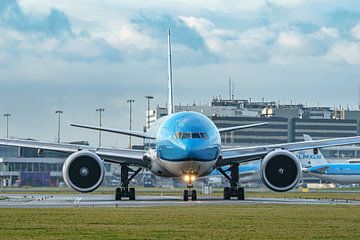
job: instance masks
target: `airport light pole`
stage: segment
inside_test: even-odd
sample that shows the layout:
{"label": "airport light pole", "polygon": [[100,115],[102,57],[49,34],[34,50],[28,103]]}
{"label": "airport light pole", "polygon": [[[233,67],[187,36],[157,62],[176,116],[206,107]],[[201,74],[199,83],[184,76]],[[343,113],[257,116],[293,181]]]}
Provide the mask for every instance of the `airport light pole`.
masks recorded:
{"label": "airport light pole", "polygon": [[[106,111],[105,110],[104,108],[100,108],[96,109],[96,112],[99,112],[99,126],[102,127],[102,112]],[[101,146],[101,130],[99,130],[99,146]]]}
{"label": "airport light pole", "polygon": [[148,109],[147,110],[147,131],[150,127],[150,100],[155,98],[152,96],[145,96],[145,98],[147,98]]}
{"label": "airport light pole", "polygon": [[[129,99],[125,102],[129,103],[129,128],[130,132],[132,129],[132,103],[136,102],[135,101],[134,99]],[[130,135],[129,137],[129,149],[131,149],[132,148],[131,137]]]}
{"label": "airport light pole", "polygon": [[56,110],[55,113],[58,114],[58,133],[57,142],[60,143],[60,135],[61,121],[61,114],[63,114],[63,111],[61,110]]}
{"label": "airport light pole", "polygon": [[6,117],[6,138],[9,138],[9,117],[12,115],[10,113],[6,113],[2,116]]}

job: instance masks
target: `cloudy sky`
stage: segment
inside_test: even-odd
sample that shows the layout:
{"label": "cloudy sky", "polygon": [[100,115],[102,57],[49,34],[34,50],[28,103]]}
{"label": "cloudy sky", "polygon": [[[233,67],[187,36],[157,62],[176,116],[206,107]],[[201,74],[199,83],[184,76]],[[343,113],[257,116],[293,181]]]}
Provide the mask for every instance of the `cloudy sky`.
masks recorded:
{"label": "cloudy sky", "polygon": [[[103,122],[108,127],[128,128],[128,106],[125,99],[134,98],[134,128],[140,130],[145,123],[146,95],[155,95],[153,104],[165,105],[167,88],[167,62],[166,29],[170,28],[172,32],[175,92],[175,103],[188,104],[210,102],[213,96],[219,95],[226,96],[229,76],[235,81],[235,97],[240,99],[271,100],[287,103],[291,101],[311,105],[341,106],[357,107],[357,87],[360,81],[360,5],[358,0],[339,1],[323,0],[186,0],[160,1],[104,0],[55,0],[51,1],[35,0],[0,0],[0,113],[11,112],[10,135],[17,137],[29,137],[53,142],[57,134],[57,120],[54,110],[60,109],[64,110],[62,139],[66,141],[85,139],[97,144],[97,133],[69,127],[70,122],[98,124],[98,116],[94,109],[105,107]],[[104,134],[103,143],[108,146],[126,146],[127,138],[110,134]],[[5,136],[5,120],[2,116],[0,123],[0,136]]]}

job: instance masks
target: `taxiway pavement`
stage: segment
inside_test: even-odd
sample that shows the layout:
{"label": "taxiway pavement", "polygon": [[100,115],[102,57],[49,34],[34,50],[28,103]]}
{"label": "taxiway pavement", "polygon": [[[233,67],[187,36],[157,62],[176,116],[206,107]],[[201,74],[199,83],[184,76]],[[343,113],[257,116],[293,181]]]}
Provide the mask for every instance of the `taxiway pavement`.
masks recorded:
{"label": "taxiway pavement", "polygon": [[288,204],[321,205],[337,204],[344,205],[360,205],[360,201],[328,199],[309,199],[287,198],[249,198],[243,201],[234,200],[224,200],[220,197],[201,197],[196,201],[183,201],[180,196],[143,196],[139,195],[135,201],[130,201],[125,199],[120,201],[115,201],[113,195],[95,194],[58,194],[54,195],[46,194],[0,194],[3,197],[8,198],[0,201],[0,208],[53,208],[76,207],[144,207],[167,206],[180,206],[203,205],[231,205],[238,204],[242,205],[261,204]]}

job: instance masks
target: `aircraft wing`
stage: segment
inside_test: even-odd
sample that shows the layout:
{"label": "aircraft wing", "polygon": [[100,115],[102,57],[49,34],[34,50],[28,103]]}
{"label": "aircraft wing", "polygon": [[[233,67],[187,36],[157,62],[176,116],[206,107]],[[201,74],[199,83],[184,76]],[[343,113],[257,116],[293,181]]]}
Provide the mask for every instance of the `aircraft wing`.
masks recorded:
{"label": "aircraft wing", "polygon": [[98,130],[106,132],[110,132],[120,134],[137,137],[141,138],[154,139],[156,138],[150,136],[143,132],[136,131],[130,130],[118,129],[103,127],[90,126],[86,125],[75,124],[71,124],[71,126],[88,129],[94,130]]}
{"label": "aircraft wing", "polygon": [[246,125],[236,126],[224,128],[220,128],[218,129],[220,133],[225,132],[241,130],[243,129],[257,127],[267,125],[269,124],[266,122],[262,122],[264,123],[259,123]]}
{"label": "aircraft wing", "polygon": [[141,167],[147,167],[147,162],[142,159],[145,153],[145,150],[119,149],[111,148],[94,147],[85,145],[80,145],[61,143],[54,143],[42,142],[34,140],[26,140],[6,139],[0,138],[0,145],[13,146],[28,148],[34,148],[40,150],[48,150],[53,151],[66,152],[70,154],[82,150],[87,150],[92,151],[100,156],[105,161],[116,163],[126,163],[130,165],[135,165]]}
{"label": "aircraft wing", "polygon": [[251,147],[235,148],[227,149],[223,149],[221,153],[223,158],[216,163],[216,167],[219,167],[233,163],[238,163],[247,162],[260,159],[267,155],[270,152],[276,149],[280,149],[287,150],[292,152],[310,149],[314,149],[335,146],[347,145],[356,144],[360,144],[360,136],[354,137],[349,137],[318,140],[304,141],[300,142],[279,144],[261,146]]}
{"label": "aircraft wing", "polygon": [[304,173],[311,173],[322,174],[326,173],[326,172],[329,168],[329,166],[314,166],[316,167],[312,167],[304,169],[303,170]]}

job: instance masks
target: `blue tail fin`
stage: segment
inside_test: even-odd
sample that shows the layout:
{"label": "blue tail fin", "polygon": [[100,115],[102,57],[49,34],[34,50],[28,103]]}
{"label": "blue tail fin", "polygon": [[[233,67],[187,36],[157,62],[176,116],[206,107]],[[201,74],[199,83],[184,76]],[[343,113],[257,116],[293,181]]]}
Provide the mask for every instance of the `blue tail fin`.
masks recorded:
{"label": "blue tail fin", "polygon": [[[317,154],[315,154],[313,149],[307,149],[309,150],[305,150],[297,152],[296,151],[296,155],[300,161],[303,167],[308,167],[326,164],[328,163],[326,159],[324,157],[320,150],[319,149]],[[311,141],[313,140],[310,135],[304,134],[303,136],[305,141]]]}
{"label": "blue tail fin", "polygon": [[174,113],[173,93],[173,89],[172,72],[172,66],[171,51],[170,32],[170,28],[168,31],[168,115],[170,115]]}

